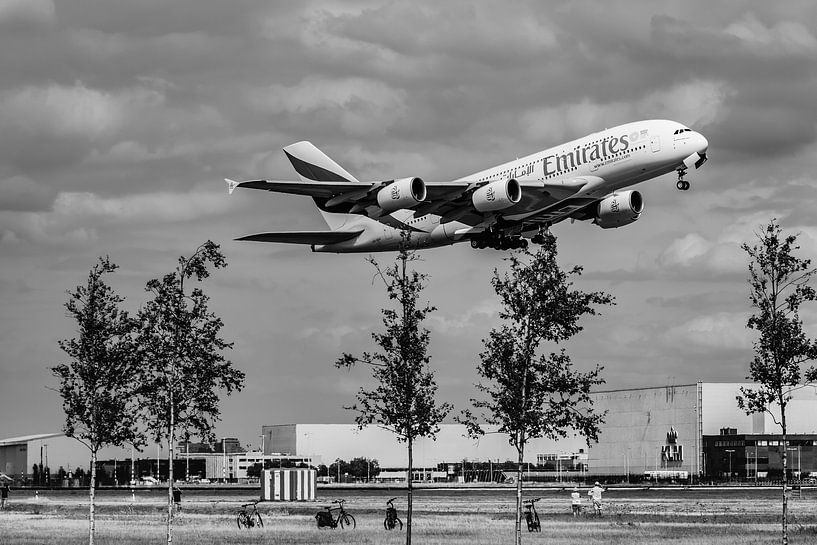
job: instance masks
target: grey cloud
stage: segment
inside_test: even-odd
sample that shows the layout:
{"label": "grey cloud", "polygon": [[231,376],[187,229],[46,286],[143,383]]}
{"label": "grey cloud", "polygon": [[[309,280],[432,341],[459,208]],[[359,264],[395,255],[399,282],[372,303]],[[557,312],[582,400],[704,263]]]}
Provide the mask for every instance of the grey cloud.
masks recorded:
{"label": "grey cloud", "polygon": [[3,0],[0,4],[0,31],[14,33],[23,33],[35,28],[48,25],[55,20],[55,6],[53,0]]}
{"label": "grey cloud", "polygon": [[47,187],[23,176],[14,176],[6,179],[0,179],[0,212],[5,211],[44,211],[50,209],[54,201],[57,192],[52,188]]}

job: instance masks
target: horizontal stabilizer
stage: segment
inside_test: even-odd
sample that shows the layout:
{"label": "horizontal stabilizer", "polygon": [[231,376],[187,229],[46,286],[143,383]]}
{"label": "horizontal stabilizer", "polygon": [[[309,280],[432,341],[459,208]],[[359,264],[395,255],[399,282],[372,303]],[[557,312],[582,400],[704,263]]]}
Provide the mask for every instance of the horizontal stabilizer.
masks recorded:
{"label": "horizontal stabilizer", "polygon": [[303,195],[330,199],[338,195],[348,192],[368,192],[373,184],[368,184],[341,182],[314,182],[267,180],[252,180],[237,182],[225,178],[230,195],[237,188],[243,188],[258,189],[281,193]]}
{"label": "horizontal stabilizer", "polygon": [[272,242],[278,243],[313,244],[319,245],[336,243],[345,241],[354,238],[364,231],[360,230],[358,231],[317,231],[295,232],[280,232],[262,233],[241,237],[234,240],[243,241]]}

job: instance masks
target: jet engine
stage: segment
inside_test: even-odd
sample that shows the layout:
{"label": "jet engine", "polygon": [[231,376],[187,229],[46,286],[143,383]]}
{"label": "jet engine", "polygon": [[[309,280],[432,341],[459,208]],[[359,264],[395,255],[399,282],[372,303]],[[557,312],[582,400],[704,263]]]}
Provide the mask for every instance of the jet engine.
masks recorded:
{"label": "jet engine", "polygon": [[597,204],[596,218],[592,222],[605,229],[614,228],[629,224],[637,220],[640,216],[644,208],[643,196],[637,190],[629,190],[615,193],[606,197]]}
{"label": "jet engine", "polygon": [[472,201],[474,208],[480,212],[487,212],[505,209],[517,203],[521,200],[521,189],[519,184],[514,178],[506,180],[500,180],[489,183],[481,187],[474,192],[472,196]]}
{"label": "jet engine", "polygon": [[377,192],[376,198],[378,206],[386,213],[390,213],[402,209],[410,209],[426,199],[426,188],[423,179],[416,177],[395,180],[384,187]]}

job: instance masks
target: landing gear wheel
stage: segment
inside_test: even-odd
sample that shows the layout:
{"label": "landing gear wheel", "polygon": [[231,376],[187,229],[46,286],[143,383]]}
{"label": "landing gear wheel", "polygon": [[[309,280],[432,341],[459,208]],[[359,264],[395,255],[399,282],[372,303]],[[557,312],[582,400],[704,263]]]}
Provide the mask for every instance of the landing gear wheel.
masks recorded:
{"label": "landing gear wheel", "polygon": [[475,239],[471,239],[470,244],[471,242],[471,246],[473,249],[477,249],[480,248],[480,244],[479,240]]}
{"label": "landing gear wheel", "polygon": [[687,191],[690,187],[690,183],[684,179],[686,172],[686,167],[677,169],[678,176],[678,180],[676,184],[677,189],[683,191]]}

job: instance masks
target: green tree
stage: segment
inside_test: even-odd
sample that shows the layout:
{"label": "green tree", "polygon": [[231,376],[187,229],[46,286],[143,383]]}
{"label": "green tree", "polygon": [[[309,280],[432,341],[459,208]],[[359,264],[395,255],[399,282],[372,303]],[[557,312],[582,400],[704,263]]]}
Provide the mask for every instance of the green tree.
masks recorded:
{"label": "green tree", "polygon": [[360,388],[356,397],[357,403],[347,408],[357,413],[356,422],[361,429],[365,426],[375,424],[394,433],[399,441],[406,443],[408,461],[407,488],[406,544],[411,544],[413,485],[412,481],[413,463],[413,447],[416,440],[422,437],[436,437],[440,424],[453,407],[447,403],[438,404],[435,399],[437,387],[433,372],[429,368],[430,359],[427,353],[430,336],[429,331],[422,327],[423,320],[435,307],[419,304],[420,293],[424,287],[427,276],[409,268],[410,263],[419,259],[410,248],[410,236],[403,232],[403,243],[394,264],[383,270],[374,258],[368,259],[385,286],[388,298],[396,303],[397,309],[387,308],[382,310],[384,333],[372,333],[372,338],[381,351],[364,353],[360,358],[345,352],[336,362],[336,367],[349,369],[357,363],[364,363],[370,366],[375,385],[373,389]]}
{"label": "green tree", "polygon": [[369,480],[375,477],[379,472],[379,464],[377,460],[363,457],[356,457],[349,462],[349,473],[357,479],[364,479]]}
{"label": "green tree", "polygon": [[327,467],[328,475],[334,479],[338,482],[342,482],[344,475],[351,474],[351,468],[350,464],[346,461],[341,459],[337,459]]}
{"label": "green tree", "polygon": [[172,499],[174,446],[177,428],[183,430],[185,435],[192,432],[205,440],[212,440],[212,428],[219,415],[219,391],[225,391],[229,394],[242,388],[245,374],[236,368],[222,354],[233,346],[220,337],[223,321],[208,309],[209,298],[199,286],[187,292],[185,282],[194,278],[198,283],[210,276],[209,266],[220,268],[227,266],[225,258],[215,243],[207,240],[190,257],[180,256],[176,269],[162,278],[149,280],[145,289],[153,296],[139,311],[140,330],[138,335],[140,367],[140,398],[147,427],[157,442],[167,440],[169,465],[167,519],[167,542],[172,543],[173,503]]}
{"label": "green tree", "polygon": [[[495,269],[492,284],[501,302],[500,318],[503,324],[491,330],[487,339],[483,339],[484,348],[476,370],[482,381],[475,386],[485,397],[481,399],[472,399],[472,404],[480,413],[479,420],[498,426],[498,431],[508,435],[510,444],[517,450],[516,507],[516,543],[521,544],[522,478],[525,447],[530,439],[544,437],[553,439],[564,437],[572,430],[586,437],[588,442],[597,439],[599,425],[603,422],[604,415],[594,412],[589,394],[591,387],[604,382],[600,377],[601,367],[585,373],[574,370],[565,349],[545,355],[538,352],[542,343],[560,344],[583,330],[578,321],[585,315],[595,315],[597,306],[614,304],[612,297],[602,292],[585,292],[573,289],[570,278],[582,274],[579,266],[565,273],[558,267],[556,238],[549,232],[535,254],[524,250],[509,257],[510,271],[502,275]],[[466,409],[460,421],[467,425],[472,436],[484,433],[475,414]]]}
{"label": "green tree", "polygon": [[[135,362],[132,342],[134,323],[120,306],[123,300],[105,281],[105,276],[115,271],[118,267],[105,256],[91,269],[86,283],[68,292],[69,298],[65,305],[69,316],[77,322],[77,337],[59,341],[59,347],[70,357],[70,362],[57,365],[50,369],[59,381],[59,393],[62,398],[66,420],[64,426],[65,435],[76,439],[90,450],[91,472],[89,491],[89,543],[93,545],[95,529],[96,456],[102,447],[110,445],[141,444],[142,438],[138,430],[135,390]],[[39,478],[45,480],[45,474],[41,468]]]}
{"label": "green tree", "polygon": [[799,313],[801,303],[815,301],[816,294],[810,283],[817,270],[811,266],[811,260],[798,257],[794,253],[800,249],[796,235],[785,235],[776,219],[772,219],[756,236],[759,242],[752,246],[742,244],[749,257],[749,269],[750,301],[754,311],[746,326],[759,334],[754,344],[754,357],[750,364],[749,378],[758,385],[742,389],[737,399],[738,406],[749,414],[766,412],[780,425],[783,437],[782,456],[783,469],[782,526],[782,544],[788,544],[787,512],[788,508],[787,473],[788,446],[787,407],[793,391],[803,387],[803,382],[817,382],[817,371],[814,367],[803,369],[804,364],[817,358],[817,343],[806,336]]}
{"label": "green tree", "polygon": [[264,469],[264,464],[257,462],[247,468],[247,478],[260,478],[262,474],[262,470]]}

